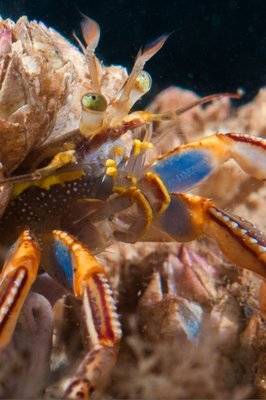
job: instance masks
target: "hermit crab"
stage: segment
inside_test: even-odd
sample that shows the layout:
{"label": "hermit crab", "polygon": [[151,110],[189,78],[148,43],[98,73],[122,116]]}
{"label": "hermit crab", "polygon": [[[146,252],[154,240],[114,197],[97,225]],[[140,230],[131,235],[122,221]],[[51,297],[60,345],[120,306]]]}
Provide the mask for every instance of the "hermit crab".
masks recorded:
{"label": "hermit crab", "polygon": [[[86,47],[77,38],[84,56],[72,47],[70,55],[65,40],[52,30],[23,18],[15,24],[8,20],[1,22],[0,40],[2,85],[0,95],[2,176],[1,180],[3,201],[9,202],[3,214],[0,225],[1,246],[9,246],[20,235],[8,255],[0,277],[0,346],[3,350],[11,340],[22,306],[38,273],[39,265],[81,299],[85,323],[90,342],[89,350],[73,375],[59,383],[64,398],[88,398],[101,379],[104,372],[113,366],[122,331],[113,294],[104,269],[94,256],[115,241],[134,243],[138,241],[170,241],[189,242],[203,235],[214,238],[227,258],[238,265],[265,277],[266,243],[264,235],[248,222],[220,208],[210,199],[186,193],[206,179],[225,161],[232,159],[247,173],[259,180],[266,180],[266,139],[238,133],[218,133],[179,146],[147,163],[147,153],[153,146],[152,122],[174,119],[192,107],[222,96],[238,97],[232,94],[213,95],[195,102],[180,110],[155,114],[145,111],[131,111],[134,104],[151,88],[151,78],[143,69],[146,62],[163,46],[168,35],[163,35],[140,51],[129,77],[121,67],[104,68],[94,54],[101,34],[98,24],[84,15],[81,27]],[[8,90],[8,82],[16,78],[16,105],[12,100],[15,95]],[[127,133],[132,136],[126,142],[122,136]]]}

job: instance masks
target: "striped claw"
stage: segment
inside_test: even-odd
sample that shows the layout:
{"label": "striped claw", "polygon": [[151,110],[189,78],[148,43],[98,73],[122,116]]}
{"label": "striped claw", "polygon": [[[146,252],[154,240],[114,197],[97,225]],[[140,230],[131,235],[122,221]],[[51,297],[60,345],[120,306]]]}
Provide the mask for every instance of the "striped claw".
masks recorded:
{"label": "striped claw", "polygon": [[40,259],[40,251],[38,245],[32,236],[29,230],[25,230],[14,245],[11,253],[6,261],[0,276],[0,349],[2,349],[9,344],[19,316],[22,307],[32,285],[36,278]]}
{"label": "striped claw", "polygon": [[202,235],[206,235],[216,240],[226,257],[236,264],[242,267],[254,271],[266,278],[266,237],[249,222],[217,207],[213,202],[203,197],[181,194],[173,194],[171,197],[171,202],[168,208],[163,215],[159,218],[158,223],[161,228],[177,241],[182,242],[190,241]]}
{"label": "striped claw", "polygon": [[52,248],[49,255],[53,257],[53,264],[62,269],[68,282],[76,296],[82,298],[85,322],[89,336],[91,348],[79,366],[74,376],[69,378],[62,383],[62,387],[65,397],[72,399],[80,398],[87,399],[96,386],[98,382],[102,380],[103,376],[114,364],[116,356],[116,347],[121,337],[121,329],[111,288],[103,268],[84,246],[73,237],[63,231],[53,231]]}
{"label": "striped claw", "polygon": [[210,206],[207,211],[209,219],[208,226],[209,235],[215,238],[220,246],[224,254],[235,263],[243,267],[251,270],[265,277],[266,277],[266,239],[264,235],[249,222],[241,218],[234,216],[229,213],[214,206]]}

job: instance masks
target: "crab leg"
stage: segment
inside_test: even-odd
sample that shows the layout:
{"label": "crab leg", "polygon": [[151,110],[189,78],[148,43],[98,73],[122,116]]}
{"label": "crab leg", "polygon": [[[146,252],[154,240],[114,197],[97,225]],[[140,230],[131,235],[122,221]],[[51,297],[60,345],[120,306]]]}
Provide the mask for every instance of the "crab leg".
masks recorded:
{"label": "crab leg", "polygon": [[32,285],[36,278],[40,259],[40,250],[35,240],[31,235],[29,231],[25,230],[14,245],[14,249],[7,259],[0,276],[0,349],[2,349],[8,345],[11,339],[22,307]]}
{"label": "crab leg", "polygon": [[266,180],[266,139],[243,134],[227,133],[228,134],[217,133],[217,134],[180,146],[173,150],[162,155],[147,167],[161,178],[169,192],[184,192],[201,182],[214,172],[217,167],[224,162],[230,159],[234,159],[244,171],[258,179]]}
{"label": "crab leg", "polygon": [[177,241],[182,242],[191,241],[202,235],[206,235],[216,240],[219,246],[227,258],[236,264],[266,277],[266,240],[265,236],[251,224],[247,221],[219,208],[211,201],[203,197],[196,196],[185,194],[171,194],[171,203],[164,213],[158,219],[159,227]]}
{"label": "crab leg", "polygon": [[103,379],[103,375],[113,366],[116,356],[116,348],[121,336],[121,329],[111,288],[103,268],[83,245],[71,236],[65,232],[57,230],[53,232],[53,247],[54,261],[59,267],[63,269],[76,297],[80,297],[83,302],[83,309],[85,321],[91,344],[91,348],[79,366],[74,376],[64,381],[62,385],[65,397],[73,399],[80,398],[87,399],[98,383]]}

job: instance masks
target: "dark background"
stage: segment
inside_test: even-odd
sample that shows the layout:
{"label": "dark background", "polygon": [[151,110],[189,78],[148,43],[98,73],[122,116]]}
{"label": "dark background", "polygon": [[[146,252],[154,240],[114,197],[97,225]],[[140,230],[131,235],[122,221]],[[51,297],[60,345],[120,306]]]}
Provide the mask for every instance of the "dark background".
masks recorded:
{"label": "dark background", "polygon": [[242,87],[246,92],[246,100],[254,96],[259,88],[266,84],[266,0],[193,0],[160,1],[140,0],[41,0],[37,1],[27,0],[0,0],[0,15],[16,19],[23,14],[32,19],[42,20],[72,40],[72,31],[80,32],[79,27],[80,15],[78,9],[97,21],[101,25],[102,37],[96,54],[107,64],[120,64],[131,68],[138,49],[146,43],[164,33],[174,31],[161,51],[146,66],[154,80],[152,95],[169,85],[173,84],[194,90],[201,95],[222,91],[232,91]]}

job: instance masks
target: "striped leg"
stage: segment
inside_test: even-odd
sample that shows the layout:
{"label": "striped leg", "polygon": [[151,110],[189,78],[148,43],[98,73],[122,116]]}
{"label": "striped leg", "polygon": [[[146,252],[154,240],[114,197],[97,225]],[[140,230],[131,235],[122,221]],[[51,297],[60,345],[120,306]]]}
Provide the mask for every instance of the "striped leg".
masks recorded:
{"label": "striped leg", "polygon": [[172,237],[178,241],[182,242],[191,241],[202,235],[206,235],[216,240],[226,257],[236,264],[242,267],[253,271],[266,278],[266,239],[264,235],[250,223],[219,208],[211,201],[205,198],[191,195],[175,194],[171,194],[171,202],[168,208],[158,220],[160,227]]}
{"label": "striped leg", "polygon": [[0,349],[5,348],[9,343],[11,339],[22,307],[32,285],[36,278],[39,265],[40,255],[40,250],[35,240],[31,235],[29,231],[25,230],[21,235],[18,240],[13,246],[13,249],[4,266],[0,276]]}
{"label": "striped leg", "polygon": [[91,393],[106,373],[111,369],[115,362],[116,356],[116,348],[121,336],[121,330],[111,288],[103,268],[82,244],[65,232],[61,231],[53,231],[54,242],[53,249],[55,261],[65,272],[76,296],[82,299],[84,317],[91,344],[89,352],[84,358],[78,368],[74,376],[68,378],[62,382],[62,387],[65,397],[71,399],[78,399],[76,398],[88,399]]}

